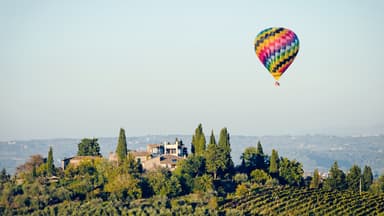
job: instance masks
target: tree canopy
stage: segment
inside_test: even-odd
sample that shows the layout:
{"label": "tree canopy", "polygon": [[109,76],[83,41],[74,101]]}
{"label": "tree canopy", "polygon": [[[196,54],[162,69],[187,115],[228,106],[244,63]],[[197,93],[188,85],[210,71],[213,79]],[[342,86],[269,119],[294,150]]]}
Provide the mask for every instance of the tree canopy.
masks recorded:
{"label": "tree canopy", "polygon": [[125,131],[123,128],[120,128],[119,136],[118,141],[117,147],[116,149],[116,153],[118,157],[118,161],[121,162],[125,161],[127,156],[127,145]]}
{"label": "tree canopy", "polygon": [[197,128],[196,127],[195,132],[192,138],[191,149],[192,154],[201,155],[202,155],[205,153],[206,145],[206,141],[202,126],[202,124],[199,124]]}
{"label": "tree canopy", "polygon": [[266,170],[267,167],[266,162],[266,158],[263,152],[262,146],[260,142],[260,140],[257,145],[257,147],[247,147],[244,151],[241,156],[242,162],[243,160],[242,168],[245,173],[249,174],[255,169],[259,169]]}
{"label": "tree canopy", "polygon": [[101,156],[99,143],[97,138],[88,139],[90,138],[85,138],[81,140],[81,141],[78,145],[78,150],[77,155],[80,156]]}
{"label": "tree canopy", "polygon": [[324,188],[328,190],[343,190],[347,188],[346,177],[344,172],[340,169],[339,168],[337,161],[336,160],[329,171],[329,175],[327,179],[325,180],[324,184]]}
{"label": "tree canopy", "polygon": [[304,171],[302,167],[302,164],[296,161],[297,160],[292,160],[292,161],[287,158],[281,158],[280,161],[280,165],[279,170],[280,180],[284,183],[286,183],[293,186],[300,186],[303,182],[303,175]]}
{"label": "tree canopy", "polygon": [[218,170],[226,168],[225,167],[225,161],[223,160],[221,160],[220,150],[217,145],[216,142],[214,134],[212,129],[210,138],[210,142],[208,145],[208,147],[205,155],[206,159],[206,164],[207,172],[211,173],[213,174],[213,178],[216,179]]}
{"label": "tree canopy", "polygon": [[361,179],[362,176],[360,167],[356,165],[353,165],[350,169],[346,177],[347,184],[349,189],[353,191],[358,192],[360,187]]}
{"label": "tree canopy", "polygon": [[373,177],[372,170],[370,166],[365,166],[364,169],[362,179],[362,190],[367,191],[368,191],[373,182]]}
{"label": "tree canopy", "polygon": [[47,160],[47,173],[50,177],[51,176],[55,174],[55,169],[53,157],[53,151],[51,146],[49,149]]}
{"label": "tree canopy", "polygon": [[316,189],[320,187],[321,179],[321,177],[317,168],[316,170],[315,168],[314,173],[312,179],[310,183],[310,188],[314,188]]}
{"label": "tree canopy", "polygon": [[274,149],[272,149],[272,153],[270,158],[269,171],[271,175],[271,176],[275,178],[276,177],[279,175],[279,159],[278,152]]}
{"label": "tree canopy", "polygon": [[232,160],[231,153],[230,136],[228,132],[227,128],[222,128],[220,132],[219,140],[218,145],[219,157],[220,163],[224,164],[224,166],[220,169],[220,173],[223,177],[227,172],[227,174],[231,174],[232,173],[234,168],[234,164]]}

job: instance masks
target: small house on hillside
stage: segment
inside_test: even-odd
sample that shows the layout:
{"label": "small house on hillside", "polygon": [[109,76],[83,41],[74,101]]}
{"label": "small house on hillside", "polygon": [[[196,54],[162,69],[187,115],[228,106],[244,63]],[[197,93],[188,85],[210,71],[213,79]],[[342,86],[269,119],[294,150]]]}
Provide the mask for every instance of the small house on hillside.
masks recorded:
{"label": "small house on hillside", "polygon": [[172,171],[175,169],[178,161],[183,159],[185,159],[174,155],[162,155],[157,157],[156,157],[146,161],[142,163],[144,169],[147,170],[154,170],[160,168],[167,168],[171,170]]}
{"label": "small house on hillside", "polygon": [[145,151],[134,151],[130,152],[134,157],[136,161],[142,163],[152,158],[150,153]]}
{"label": "small house on hillside", "polygon": [[[147,151],[133,151],[127,152],[133,155],[136,161],[140,162],[145,170],[152,170],[158,167],[170,168],[170,170],[174,170],[178,161],[187,157],[188,153],[187,147],[183,143],[181,140],[176,139],[174,143],[166,142],[159,144],[148,144],[146,150]],[[109,154],[109,161],[113,163],[117,163],[118,157],[114,151]]]}
{"label": "small house on hillside", "polygon": [[64,171],[67,167],[67,166],[71,165],[75,167],[76,167],[82,162],[87,160],[91,160],[103,158],[100,156],[73,156],[75,157],[66,158],[61,161],[61,166]]}
{"label": "small house on hillside", "polygon": [[[145,151],[131,151],[127,153],[130,154],[132,154],[136,161],[141,162],[141,163],[147,160],[152,158],[150,153]],[[108,160],[111,162],[116,163],[118,162],[118,157],[116,153],[115,152],[111,152],[110,151]]]}

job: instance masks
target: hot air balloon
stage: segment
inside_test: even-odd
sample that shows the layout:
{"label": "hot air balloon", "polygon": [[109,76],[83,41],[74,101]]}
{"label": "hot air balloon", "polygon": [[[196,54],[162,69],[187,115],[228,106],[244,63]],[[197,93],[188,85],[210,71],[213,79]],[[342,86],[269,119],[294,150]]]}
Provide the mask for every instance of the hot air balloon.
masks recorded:
{"label": "hot air balloon", "polygon": [[275,85],[278,86],[280,85],[278,81],[283,74],[292,63],[294,60],[299,50],[299,41],[297,35],[292,31],[288,29],[280,27],[272,27],[264,30],[259,33],[256,37],[254,42],[254,46],[256,54],[259,59],[262,63],[275,79]]}

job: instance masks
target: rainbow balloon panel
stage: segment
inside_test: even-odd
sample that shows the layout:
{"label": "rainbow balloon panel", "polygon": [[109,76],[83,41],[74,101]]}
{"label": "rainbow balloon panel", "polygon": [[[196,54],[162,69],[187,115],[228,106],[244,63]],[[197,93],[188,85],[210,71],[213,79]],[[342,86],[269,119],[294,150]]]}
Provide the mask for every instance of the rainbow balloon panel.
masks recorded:
{"label": "rainbow balloon panel", "polygon": [[273,28],[268,28],[260,32],[256,37],[254,43],[255,50],[256,54],[262,63],[276,80],[279,80],[281,76],[293,62],[299,50],[299,41],[297,35],[292,31],[288,29],[280,27],[271,27]]}

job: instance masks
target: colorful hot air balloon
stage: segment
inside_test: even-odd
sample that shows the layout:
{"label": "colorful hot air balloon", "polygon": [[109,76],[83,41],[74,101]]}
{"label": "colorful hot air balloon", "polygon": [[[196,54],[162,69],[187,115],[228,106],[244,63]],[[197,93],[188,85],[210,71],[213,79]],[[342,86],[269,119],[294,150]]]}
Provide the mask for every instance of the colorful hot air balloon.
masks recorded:
{"label": "colorful hot air balloon", "polygon": [[256,37],[254,43],[255,50],[256,54],[262,63],[276,80],[275,85],[279,86],[278,81],[282,75],[286,70],[292,63],[296,56],[299,50],[299,41],[297,35],[292,31],[288,29],[280,27],[271,27],[273,28],[268,28],[260,32]]}

